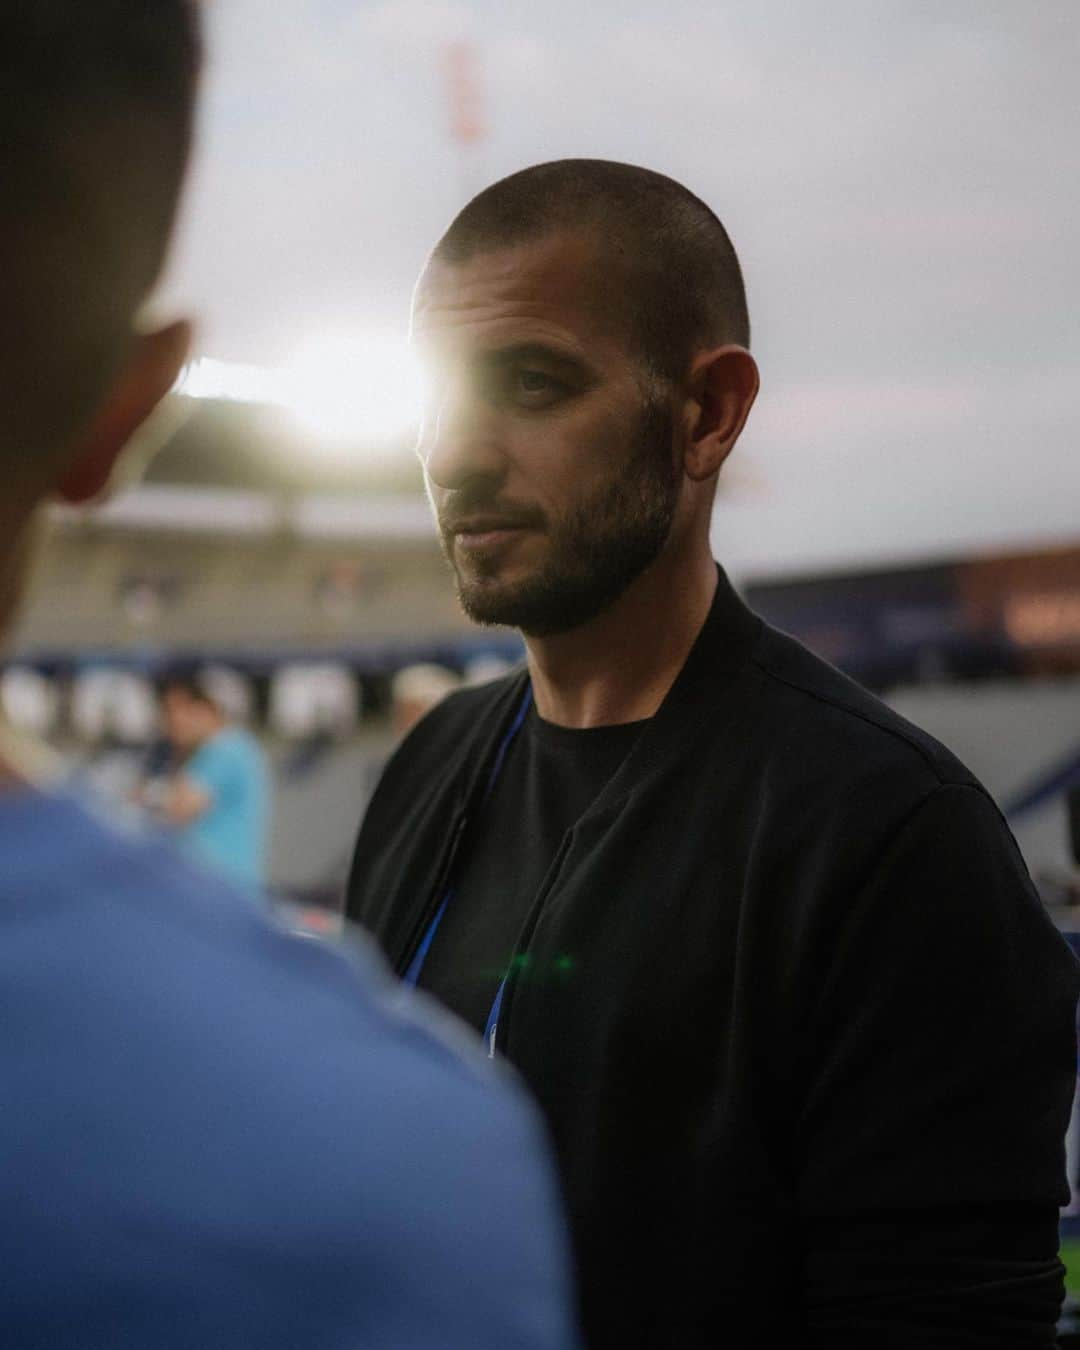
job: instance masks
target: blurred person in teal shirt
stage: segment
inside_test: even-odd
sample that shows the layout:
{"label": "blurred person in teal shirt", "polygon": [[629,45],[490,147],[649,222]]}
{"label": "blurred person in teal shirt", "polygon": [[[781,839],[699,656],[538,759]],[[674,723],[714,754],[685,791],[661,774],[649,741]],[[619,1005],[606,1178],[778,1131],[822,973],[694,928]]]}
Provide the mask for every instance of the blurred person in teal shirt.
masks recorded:
{"label": "blurred person in teal shirt", "polygon": [[232,724],[209,686],[197,674],[169,676],[163,689],[162,706],[165,732],[178,766],[159,803],[162,816],[175,830],[183,848],[219,873],[250,887],[263,883],[270,808],[269,772],[262,749],[252,734]]}

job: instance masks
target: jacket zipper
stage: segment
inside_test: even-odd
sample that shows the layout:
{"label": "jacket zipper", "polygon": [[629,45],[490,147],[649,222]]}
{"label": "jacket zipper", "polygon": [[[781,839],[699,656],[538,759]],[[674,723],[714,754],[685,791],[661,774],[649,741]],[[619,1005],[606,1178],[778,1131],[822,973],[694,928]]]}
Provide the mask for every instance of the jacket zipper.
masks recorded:
{"label": "jacket zipper", "polygon": [[[477,801],[477,785],[475,781],[463,808],[457,818],[439,868],[435,885],[422,915],[410,935],[403,954],[396,967],[399,976],[405,975],[444,897],[465,832],[469,823],[468,809]],[[504,756],[515,736],[531,703],[531,689],[520,704],[516,716],[505,733],[496,754],[493,770],[481,802],[481,808],[485,805],[501,769]]]}
{"label": "jacket zipper", "polygon": [[[512,970],[518,956],[524,952],[537,926],[546,904],[557,884],[566,858],[574,840],[574,830],[572,827],[564,836],[542,885],[534,900],[525,923],[514,946],[511,961]],[[505,1044],[506,1029],[511,1011],[516,978],[508,975],[503,995],[492,1051],[497,1050]]]}
{"label": "jacket zipper", "polygon": [[436,881],[426,904],[409,937],[395,968],[399,977],[404,976],[441,902],[451,875],[469,819],[467,813],[463,812],[458,816],[450,835],[439,868]]}

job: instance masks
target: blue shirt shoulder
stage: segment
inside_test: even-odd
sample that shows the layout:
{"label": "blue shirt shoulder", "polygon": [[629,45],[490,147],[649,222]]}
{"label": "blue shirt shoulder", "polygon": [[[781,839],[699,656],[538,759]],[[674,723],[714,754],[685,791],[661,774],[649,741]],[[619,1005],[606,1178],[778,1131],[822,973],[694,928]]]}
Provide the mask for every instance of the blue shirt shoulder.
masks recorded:
{"label": "blue shirt shoulder", "polygon": [[536,1117],[517,1091],[452,1027],[433,1018],[389,980],[365,943],[345,954],[284,931],[230,887],[193,869],[171,848],[98,819],[72,799],[24,793],[0,801],[0,1053],[6,1108],[0,1115],[0,1313],[6,1343],[24,1350],[97,1350],[127,1344],[182,1350],[208,1347],[415,1350],[557,1350],[572,1344],[566,1257],[552,1178]]}

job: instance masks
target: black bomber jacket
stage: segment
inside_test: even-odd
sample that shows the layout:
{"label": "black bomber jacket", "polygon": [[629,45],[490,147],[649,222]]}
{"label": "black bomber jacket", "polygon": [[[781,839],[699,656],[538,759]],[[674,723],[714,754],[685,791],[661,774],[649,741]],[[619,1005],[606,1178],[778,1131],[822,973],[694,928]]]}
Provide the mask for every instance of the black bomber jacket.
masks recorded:
{"label": "black bomber jacket", "polygon": [[[839,1347],[1051,1346],[1063,1287],[1057,1255],[1057,1208],[1065,1202],[1063,1136],[1075,1084],[1077,965],[1040,905],[1010,832],[985,790],[946,749],[746,608],[721,573],[713,609],[676,683],[613,779],[563,841],[524,927],[498,1026],[498,1050],[519,1069],[544,1110],[558,1156],[576,1250],[584,1325],[593,1350],[684,1350],[781,1344]],[[363,821],[349,886],[348,915],[372,931],[398,972],[404,971],[455,869],[465,861],[491,759],[527,688],[525,672],[448,698],[410,734],[388,766]]]}

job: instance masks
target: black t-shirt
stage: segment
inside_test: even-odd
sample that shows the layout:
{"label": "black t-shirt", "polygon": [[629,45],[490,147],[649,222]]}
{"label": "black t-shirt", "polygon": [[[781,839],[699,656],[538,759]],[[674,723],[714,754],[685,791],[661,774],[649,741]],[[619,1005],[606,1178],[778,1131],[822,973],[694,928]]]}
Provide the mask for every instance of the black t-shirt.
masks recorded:
{"label": "black t-shirt", "polygon": [[480,1032],[485,1029],[500,984],[512,960],[516,943],[564,836],[590,806],[627,755],[645,722],[572,730],[542,720],[531,706],[521,729],[509,746],[495,786],[481,814],[468,853],[451,882],[452,894],[421,971],[418,983]]}

